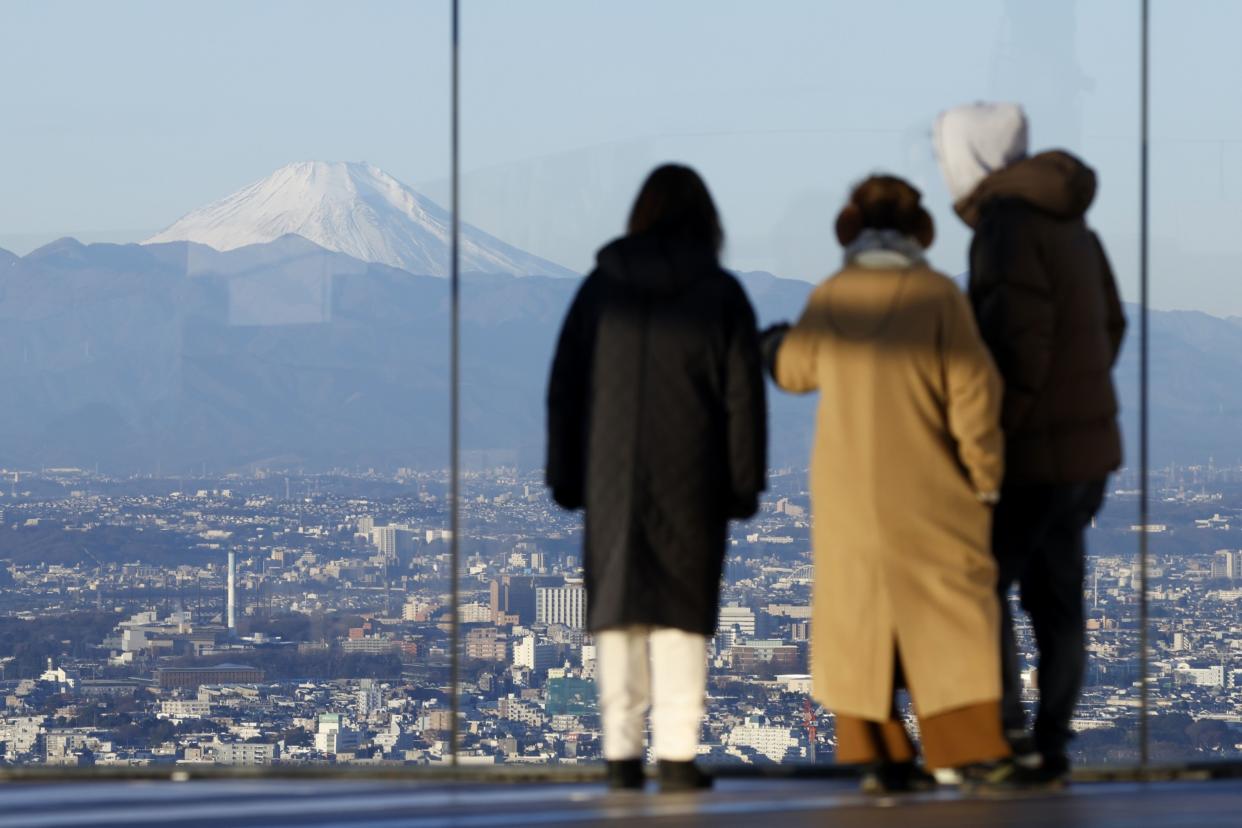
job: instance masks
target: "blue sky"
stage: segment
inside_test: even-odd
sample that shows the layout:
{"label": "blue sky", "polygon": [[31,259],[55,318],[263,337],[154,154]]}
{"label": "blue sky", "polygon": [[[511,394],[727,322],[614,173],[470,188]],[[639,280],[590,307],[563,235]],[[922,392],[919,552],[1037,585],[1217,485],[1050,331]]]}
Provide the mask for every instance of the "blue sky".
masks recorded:
{"label": "blue sky", "polygon": [[[589,267],[594,249],[619,230],[641,176],[655,163],[675,158],[700,168],[718,198],[727,227],[729,265],[815,280],[836,266],[831,221],[850,183],[877,169],[905,175],[921,186],[941,229],[931,259],[950,273],[962,270],[967,236],[949,208],[929,146],[929,120],[946,105],[982,98],[1020,100],[1030,112],[1034,147],[1064,146],[1083,155],[1101,174],[1100,196],[1090,216],[1109,246],[1124,291],[1134,299],[1137,283],[1138,4],[1130,0],[875,0],[866,3],[820,0],[463,0],[463,217],[500,237],[578,270]],[[56,236],[132,241],[290,161],[365,159],[442,200],[448,171],[448,3],[444,0],[346,2],[95,2],[0,0],[0,245],[21,253]],[[1155,0],[1153,55],[1153,304],[1242,315],[1235,237],[1242,213],[1242,111],[1232,84],[1242,71],[1234,39],[1242,24],[1242,4],[1221,0]]]}

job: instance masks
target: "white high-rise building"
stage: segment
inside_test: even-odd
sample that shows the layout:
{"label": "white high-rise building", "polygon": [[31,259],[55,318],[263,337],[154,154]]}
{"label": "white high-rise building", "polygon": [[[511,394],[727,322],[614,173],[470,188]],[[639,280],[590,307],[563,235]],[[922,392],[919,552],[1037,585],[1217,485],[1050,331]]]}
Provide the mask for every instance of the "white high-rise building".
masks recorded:
{"label": "white high-rise building", "polygon": [[1239,558],[1242,557],[1242,552],[1231,550],[1219,550],[1214,553],[1211,574],[1213,578],[1224,578],[1232,580],[1239,578],[1242,573],[1239,572]]}
{"label": "white high-rise building", "polygon": [[406,525],[394,524],[382,526],[374,526],[370,531],[371,542],[382,555],[389,560],[396,560],[399,555],[413,550],[416,536],[415,532]]}
{"label": "white high-rise building", "polygon": [[383,693],[378,681],[373,679],[365,678],[360,680],[357,695],[357,705],[359,717],[365,717],[382,708],[383,704]]}
{"label": "white high-rise building", "polygon": [[229,551],[227,558],[227,628],[230,636],[236,636],[236,602],[235,598],[236,588],[236,551]]}
{"label": "white high-rise building", "polygon": [[584,678],[595,678],[597,671],[598,655],[597,646],[594,644],[583,644],[581,648],[580,655],[581,664]]}
{"label": "white high-rise building", "polygon": [[776,763],[782,762],[791,751],[796,753],[800,746],[800,741],[794,730],[788,727],[773,726],[756,719],[747,718],[744,724],[733,727],[723,739],[726,744],[736,747],[748,747],[761,754]]}
{"label": "white high-rise building", "polygon": [[1214,687],[1224,687],[1226,673],[1223,665],[1213,665],[1205,667],[1196,668],[1182,662],[1175,667],[1174,674],[1181,677],[1188,683],[1199,686]]}
{"label": "white high-rise building", "polygon": [[718,645],[726,647],[738,642],[754,638],[756,634],[756,617],[752,608],[731,604],[720,608],[717,631]]}
{"label": "white high-rise building", "polygon": [[435,608],[435,605],[423,598],[417,597],[407,599],[402,609],[402,618],[406,621],[414,621],[425,620],[427,612]]}
{"label": "white high-rise building", "polygon": [[173,718],[194,719],[202,719],[211,715],[210,701],[206,699],[173,699],[161,701],[161,713],[165,716]]}
{"label": "white high-rise building", "polygon": [[540,587],[536,589],[536,622],[547,624],[562,624],[574,629],[584,629],[586,619],[586,591],[582,585],[567,585],[560,587]]}
{"label": "white high-rise building", "polygon": [[238,742],[234,743],[216,742],[213,746],[214,760],[217,764],[238,765],[244,766],[269,765],[279,758],[279,752],[276,744]]}
{"label": "white high-rise building", "polygon": [[514,644],[512,660],[513,665],[517,667],[523,667],[539,673],[555,665],[557,660],[557,648],[550,644],[539,644],[534,636],[526,636]]}
{"label": "white high-rise building", "polygon": [[474,624],[489,623],[493,621],[494,616],[489,605],[476,602],[472,602],[460,606],[458,610],[458,615],[460,623],[465,624]]}
{"label": "white high-rise building", "polygon": [[316,750],[325,753],[334,755],[339,753],[356,751],[361,745],[363,741],[361,732],[346,725],[339,714],[320,714],[318,718],[317,730],[314,737]]}

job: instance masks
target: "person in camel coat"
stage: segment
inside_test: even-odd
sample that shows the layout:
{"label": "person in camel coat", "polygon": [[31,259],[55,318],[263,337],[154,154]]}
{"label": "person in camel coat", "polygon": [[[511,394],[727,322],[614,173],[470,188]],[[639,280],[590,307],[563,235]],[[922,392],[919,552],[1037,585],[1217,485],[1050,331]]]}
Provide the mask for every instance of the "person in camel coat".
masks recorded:
{"label": "person in camel coat", "polygon": [[764,335],[775,382],[789,393],[820,393],[811,479],[815,573],[811,653],[814,696],[837,715],[838,761],[872,765],[867,784],[883,790],[906,789],[923,775],[914,765],[915,751],[895,709],[895,690],[907,687],[919,720],[925,768],[964,770],[969,778],[996,778],[1010,753],[1000,725],[999,609],[995,591],[997,572],[990,548],[991,512],[1002,483],[1004,450],[1000,421],[1002,384],[964,295],[952,280],[929,267],[923,256],[935,233],[918,191],[897,177],[875,176],[858,185],[836,223],[837,234],[845,249],[845,267],[815,288],[799,321],[784,334]]}

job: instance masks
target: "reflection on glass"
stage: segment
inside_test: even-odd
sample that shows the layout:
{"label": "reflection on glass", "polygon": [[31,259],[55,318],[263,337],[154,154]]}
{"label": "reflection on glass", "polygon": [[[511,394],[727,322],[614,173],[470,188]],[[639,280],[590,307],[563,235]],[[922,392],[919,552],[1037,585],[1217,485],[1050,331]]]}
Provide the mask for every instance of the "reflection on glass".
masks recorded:
{"label": "reflection on glass", "polygon": [[[484,0],[466,0],[462,36],[476,47],[463,53],[462,220],[580,275],[592,269],[594,251],[623,230],[628,202],[645,175],[662,161],[683,161],[702,173],[721,209],[728,241],[723,260],[741,277],[764,324],[794,317],[811,286],[840,263],[830,225],[851,185],[872,171],[891,171],[915,182],[933,212],[939,234],[929,258],[944,273],[965,274],[968,236],[939,177],[931,145],[931,120],[947,106],[981,98],[1020,101],[1031,116],[1033,149],[1068,147],[1093,165],[1103,184],[1090,218],[1110,251],[1126,302],[1137,298],[1137,15],[1128,4],[950,2],[933,8],[907,4],[790,3],[773,6],[697,3],[600,6],[541,0],[515,8]],[[544,389],[557,326],[577,285],[557,272],[466,278],[463,308],[463,449],[470,461],[463,506],[464,584],[478,606],[515,579],[547,598],[576,586],[581,530],[577,516],[553,508],[540,483]],[[832,761],[833,721],[808,695],[807,660],[811,566],[807,477],[814,401],[771,396],[773,474],[760,516],[732,527],[719,628],[711,646],[708,711],[703,728],[704,760],[719,764]],[[512,761],[574,762],[599,759],[597,710],[589,704],[571,715],[552,702],[562,681],[589,688],[594,669],[592,641],[576,624],[535,609],[533,620],[497,614],[466,636],[508,636],[516,649],[508,662],[476,663],[464,706],[480,734],[466,736],[466,752]],[[1135,603],[1129,579],[1134,564],[1136,499],[1114,494],[1087,542],[1101,588],[1090,619],[1091,674],[1077,722],[1076,762],[1130,761],[1134,758],[1132,684],[1138,674]],[[1133,438],[1138,399],[1132,348],[1117,371],[1128,440]],[[876,60],[875,43],[857,34],[883,29],[900,60]],[[1020,627],[1027,679],[1034,665],[1028,624]],[[556,51],[524,48],[533,39],[557,43]],[[1134,471],[1126,469],[1116,488],[1133,489]]]}
{"label": "reflection on glass", "polygon": [[[666,159],[691,162],[713,187],[730,240],[725,262],[741,275],[764,324],[792,316],[838,257],[828,226],[850,184],[876,169],[904,175],[922,189],[940,230],[931,264],[963,275],[967,238],[934,167],[929,126],[938,110],[970,99],[1019,100],[1031,115],[1033,147],[1069,147],[1097,169],[1102,189],[1089,217],[1110,252],[1131,321],[1137,317],[1137,17],[1133,4],[956,0],[947,3],[597,4],[464,0],[463,179],[463,604],[448,606],[448,214],[448,4],[136,3],[122,11],[85,2],[9,9],[0,36],[0,86],[15,127],[0,132],[0,376],[9,405],[0,406],[0,735],[5,762],[79,764],[443,761],[449,740],[448,623],[455,611],[463,625],[462,759],[490,763],[590,761],[599,756],[591,638],[581,630],[579,518],[554,507],[542,488],[543,392],[556,326],[596,248],[621,231],[628,200],[646,172]],[[1218,1],[1191,15],[1154,3],[1151,524],[1138,526],[1136,337],[1128,338],[1117,370],[1127,458],[1087,539],[1088,670],[1073,749],[1077,763],[1133,762],[1139,701],[1137,537],[1150,541],[1154,760],[1237,756],[1238,500],[1242,479],[1236,427],[1239,294],[1231,277],[1241,123],[1230,107],[1232,5]],[[808,695],[810,406],[778,396],[771,409],[773,474],[761,516],[732,530],[703,736],[711,762],[831,761],[834,723]],[[1034,677],[1029,625],[1018,623],[1027,681]],[[878,60],[870,32],[883,30],[895,60]]]}
{"label": "reflection on glass", "polygon": [[1151,286],[1150,473],[1149,582],[1152,701],[1149,748],[1153,763],[1237,758],[1242,751],[1238,714],[1242,707],[1242,666],[1238,662],[1242,564],[1239,513],[1242,508],[1242,447],[1237,426],[1242,400],[1235,380],[1242,339],[1242,289],[1235,278],[1240,254],[1231,228],[1238,216],[1238,186],[1242,181],[1242,112],[1209,103],[1228,89],[1224,78],[1238,73],[1242,63],[1234,50],[1220,50],[1226,30],[1238,23],[1240,10],[1230,3],[1208,2],[1186,17],[1175,3],[1152,3],[1151,128]]}
{"label": "reflection on glass", "polygon": [[5,180],[0,261],[0,368],[6,403],[0,410],[0,698],[0,763],[73,766],[258,765],[362,761],[439,762],[446,749],[447,674],[448,317],[449,214],[420,191],[448,173],[448,17],[446,4],[136,3],[110,8],[79,2],[5,9],[0,65],[4,97],[22,127],[0,134]]}

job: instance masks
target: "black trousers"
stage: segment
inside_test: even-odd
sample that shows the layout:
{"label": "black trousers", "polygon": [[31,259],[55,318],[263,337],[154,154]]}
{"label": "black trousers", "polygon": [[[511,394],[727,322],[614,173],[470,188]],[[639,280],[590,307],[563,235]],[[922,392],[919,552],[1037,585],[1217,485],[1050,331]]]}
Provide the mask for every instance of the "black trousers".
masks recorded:
{"label": "black trousers", "polygon": [[1025,731],[1026,721],[1021,702],[1020,671],[1008,595],[1013,584],[1018,584],[1022,608],[1030,615],[1039,655],[1037,670],[1039,702],[1033,735],[1039,752],[1049,757],[1063,757],[1072,734],[1070,723],[1082,684],[1085,665],[1085,622],[1083,600],[1085,565],[1084,531],[1103,503],[1105,480],[1082,483],[1005,485],[994,515],[993,548],[999,568],[998,589],[1002,611],[1001,640],[1003,679],[1002,717],[1006,731]]}

